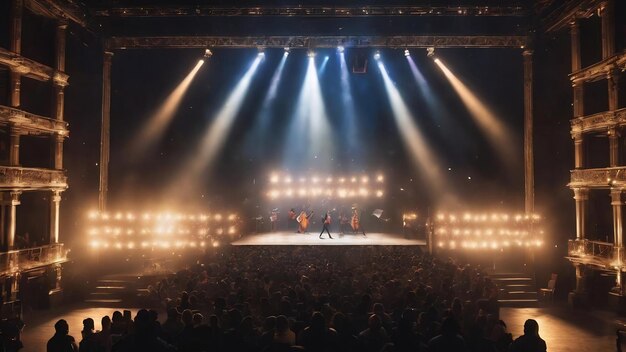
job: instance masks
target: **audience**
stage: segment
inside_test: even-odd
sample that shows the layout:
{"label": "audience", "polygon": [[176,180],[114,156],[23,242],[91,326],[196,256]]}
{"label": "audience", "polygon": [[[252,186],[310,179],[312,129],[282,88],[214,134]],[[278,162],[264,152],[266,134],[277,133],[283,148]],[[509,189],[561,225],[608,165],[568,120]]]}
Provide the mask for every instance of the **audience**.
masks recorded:
{"label": "audience", "polygon": [[69,333],[69,325],[63,318],[55,323],[54,327],[55,329],[55,333],[52,338],[48,341],[47,346],[47,352],[78,352],[79,350],[74,338]]}
{"label": "audience", "polygon": [[[236,352],[313,351],[376,351],[460,351],[479,352],[526,351],[545,351],[545,343],[539,336],[536,321],[527,321],[524,335],[513,342],[504,322],[498,319],[497,288],[480,268],[431,257],[412,247],[344,247],[340,248],[294,247],[238,247],[232,246],[213,252],[193,266],[152,284],[152,299],[160,301],[168,316],[161,324],[155,311],[139,310],[133,321],[129,311],[113,312],[112,321],[107,317],[102,318],[103,331],[93,333],[93,320],[85,319],[80,351],[89,351],[232,351]],[[57,332],[48,345],[49,351],[77,351],[66,322],[60,320]],[[93,341],[96,349],[87,349]]]}

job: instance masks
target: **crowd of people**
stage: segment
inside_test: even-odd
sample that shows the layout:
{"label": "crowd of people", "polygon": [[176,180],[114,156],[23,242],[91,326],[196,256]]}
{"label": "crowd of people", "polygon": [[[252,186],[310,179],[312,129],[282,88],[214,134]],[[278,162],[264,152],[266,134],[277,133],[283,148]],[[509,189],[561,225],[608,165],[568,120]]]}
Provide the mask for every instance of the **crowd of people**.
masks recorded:
{"label": "crowd of people", "polygon": [[129,314],[115,312],[112,319],[102,318],[102,331],[94,333],[94,320],[85,318],[81,341],[77,342],[68,335],[67,322],[60,320],[55,327],[57,332],[48,344],[48,351],[268,351],[469,351],[546,351],[545,342],[539,337],[537,323],[532,320],[527,321],[524,335],[514,342],[499,314],[497,299],[498,289],[480,268],[431,257],[412,247],[238,247],[232,246],[208,257],[192,266],[156,283],[151,289],[153,299],[163,304],[168,316],[161,321],[156,310],[140,310],[132,320]]}

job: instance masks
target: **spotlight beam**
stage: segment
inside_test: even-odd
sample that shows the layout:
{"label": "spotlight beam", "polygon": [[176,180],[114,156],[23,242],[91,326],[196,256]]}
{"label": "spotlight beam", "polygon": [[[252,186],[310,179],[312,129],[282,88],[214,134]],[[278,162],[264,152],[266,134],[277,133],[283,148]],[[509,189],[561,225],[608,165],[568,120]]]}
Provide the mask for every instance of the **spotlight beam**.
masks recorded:
{"label": "spotlight beam", "polygon": [[145,125],[138,136],[130,147],[131,154],[135,157],[137,157],[144,153],[149,147],[153,145],[164,132],[167,127],[170,123],[178,108],[186,92],[197,73],[205,62],[201,58],[195,66],[170,94]]}
{"label": "spotlight beam", "polygon": [[497,152],[502,160],[510,167],[513,160],[517,160],[512,141],[514,141],[512,135],[508,129],[466,85],[437,57],[434,61],[444,74],[471,114],[478,126],[483,130],[493,147]]}
{"label": "spotlight beam", "polygon": [[349,147],[352,152],[350,153],[352,156],[357,149],[356,130],[355,122],[356,116],[356,111],[353,99],[352,92],[349,80],[349,72],[344,51],[341,49],[339,53],[340,57],[340,77],[342,101],[347,124],[348,137],[347,139]]}
{"label": "spotlight beam", "polygon": [[443,195],[445,190],[443,177],[440,172],[439,168],[439,164],[432,152],[426,143],[424,137],[416,125],[412,114],[389,76],[384,64],[378,60],[378,66],[382,75],[384,84],[393,114],[403,142],[408,149],[412,158],[414,165],[421,171],[423,171],[429,183],[438,196]]}
{"label": "spotlight beam", "polygon": [[304,81],[297,102],[295,115],[290,124],[288,131],[287,143],[284,149],[286,154],[284,160],[286,168],[289,169],[292,165],[288,165],[294,162],[300,162],[309,163],[316,159],[319,161],[326,161],[330,160],[330,155],[333,149],[332,136],[333,131],[330,127],[322,94],[317,70],[315,64],[314,56],[309,56],[307,68]]}
{"label": "spotlight beam", "polygon": [[172,186],[170,194],[180,194],[181,188],[192,189],[195,185],[197,178],[205,168],[211,166],[214,162],[229,133],[236,116],[240,109],[252,80],[252,78],[263,58],[263,55],[258,55],[229,95],[226,100],[215,115],[200,143],[198,153],[193,155],[181,169],[181,172]]}

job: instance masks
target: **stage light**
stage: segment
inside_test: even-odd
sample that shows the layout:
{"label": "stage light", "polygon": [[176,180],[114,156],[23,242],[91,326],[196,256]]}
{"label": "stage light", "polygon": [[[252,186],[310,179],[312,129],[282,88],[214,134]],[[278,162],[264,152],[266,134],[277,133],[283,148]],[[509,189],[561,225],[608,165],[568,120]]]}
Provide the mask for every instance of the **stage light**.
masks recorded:
{"label": "stage light", "polygon": [[379,59],[380,61],[381,56],[380,51],[376,50],[374,54],[374,59],[378,61]]}
{"label": "stage light", "polygon": [[290,52],[290,48],[289,47],[285,47],[284,50],[284,56],[290,55],[289,54]]}
{"label": "stage light", "polygon": [[344,53],[345,48],[343,47],[345,46],[341,46],[341,45],[337,47],[337,51],[340,53]]}
{"label": "stage light", "polygon": [[410,51],[407,49],[404,50],[404,55],[405,57],[409,57],[410,55]]}
{"label": "stage light", "polygon": [[[431,57],[431,58],[435,56],[435,49],[434,47],[431,47],[427,48],[427,57]],[[436,61],[439,59],[435,58],[435,62]]]}
{"label": "stage light", "polygon": [[257,56],[261,58],[264,58],[265,56],[264,48],[258,48],[258,52]]}
{"label": "stage light", "polygon": [[384,176],[382,175],[378,175],[377,178],[377,182],[383,182],[384,180]]}
{"label": "stage light", "polygon": [[213,54],[211,50],[207,48],[204,53],[204,58],[208,58],[212,57]]}
{"label": "stage light", "polygon": [[316,55],[315,51],[311,50],[310,50],[307,52],[307,56],[310,58],[308,59],[313,59]]}

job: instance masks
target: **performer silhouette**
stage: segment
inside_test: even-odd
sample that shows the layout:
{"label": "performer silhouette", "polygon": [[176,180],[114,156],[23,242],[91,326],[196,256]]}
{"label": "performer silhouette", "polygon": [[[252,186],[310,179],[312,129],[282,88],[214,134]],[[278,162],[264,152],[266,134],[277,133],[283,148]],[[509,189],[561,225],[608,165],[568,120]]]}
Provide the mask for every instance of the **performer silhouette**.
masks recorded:
{"label": "performer silhouette", "polygon": [[329,212],[326,212],[324,217],[323,218],[323,228],[320,234],[319,238],[323,240],[322,236],[325,230],[327,232],[330,239],[334,239],[333,238],[330,233],[329,228],[329,227],[331,223],[331,216]]}

